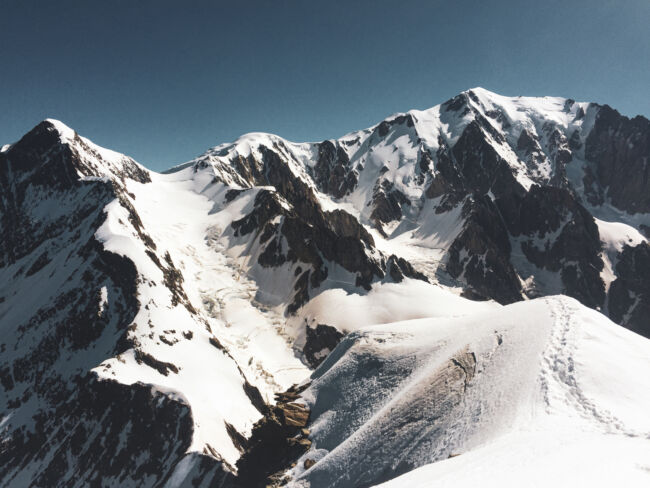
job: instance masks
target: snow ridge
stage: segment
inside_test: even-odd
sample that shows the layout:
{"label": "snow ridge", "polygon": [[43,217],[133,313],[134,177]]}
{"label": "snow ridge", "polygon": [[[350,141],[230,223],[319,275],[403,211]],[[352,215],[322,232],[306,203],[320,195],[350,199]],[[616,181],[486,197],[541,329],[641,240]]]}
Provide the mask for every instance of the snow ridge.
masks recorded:
{"label": "snow ridge", "polygon": [[[266,473],[269,484],[286,476],[290,487],[406,486],[500,484],[524,484],[532,476],[556,485],[568,480],[645,486],[649,463],[648,339],[615,324],[597,309],[632,329],[646,334],[648,232],[650,213],[630,213],[614,190],[597,179],[612,157],[606,149],[646,133],[605,107],[561,98],[504,97],[476,87],[430,109],[395,114],[369,128],[327,142],[295,143],[265,132],[247,134],[159,175],[127,157],[96,145],[57,120],[47,119],[15,144],[3,146],[0,155],[0,263],[0,386],[0,484],[10,486],[92,483],[138,486],[233,485],[240,467],[254,465],[254,432],[273,448],[262,427],[291,424],[271,407],[280,397],[309,411],[309,425],[282,441],[297,449],[279,473]],[[639,163],[631,148],[631,160],[614,161],[620,167]]]}

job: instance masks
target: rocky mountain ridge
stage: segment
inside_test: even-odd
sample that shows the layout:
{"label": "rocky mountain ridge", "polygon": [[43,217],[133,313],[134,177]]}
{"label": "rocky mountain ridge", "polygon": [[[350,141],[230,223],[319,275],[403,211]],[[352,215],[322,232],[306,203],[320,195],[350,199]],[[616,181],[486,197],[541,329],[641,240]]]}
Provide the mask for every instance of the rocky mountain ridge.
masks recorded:
{"label": "rocky mountain ridge", "polygon": [[[455,313],[495,306],[466,301],[453,295],[505,304],[558,293],[569,295],[641,335],[650,336],[645,311],[650,305],[647,230],[650,226],[647,197],[650,124],[642,117],[627,119],[609,107],[555,98],[504,97],[475,88],[429,110],[397,114],[368,129],[324,142],[297,144],[269,134],[249,134],[162,174],[153,173],[126,156],[98,147],[58,121],[47,120],[0,152],[0,323],[0,382],[4,392],[0,410],[0,486],[69,486],[88,485],[179,486],[266,482],[253,470],[268,450],[262,434],[284,415],[278,397],[300,402],[293,384],[303,383],[352,328],[325,318],[335,298],[345,311],[354,301],[382,297],[383,304],[414,293],[415,301],[406,313],[387,308],[391,321],[428,317],[440,290],[463,302]],[[305,433],[281,428],[295,458],[311,447]],[[269,473],[281,481],[276,462]],[[359,471],[366,484],[388,478],[371,479]],[[319,457],[307,453],[310,468]],[[460,379],[452,360],[450,374]],[[466,367],[468,355],[455,360]]]}
{"label": "rocky mountain ridge", "polygon": [[[429,110],[395,115],[366,130],[352,133],[338,140],[309,144],[294,144],[272,135],[255,133],[241,137],[236,143],[220,145],[184,166],[213,173],[216,181],[243,189],[271,185],[285,198],[306,201],[304,188],[309,188],[323,206],[348,212],[378,240],[376,247],[397,250],[396,255],[413,256],[413,247],[433,248],[431,255],[414,256],[424,270],[433,267],[463,289],[467,296],[493,299],[505,303],[547,294],[564,293],[604,312],[622,307],[618,293],[609,295],[610,284],[617,278],[616,265],[624,246],[635,247],[643,243],[650,219],[642,203],[649,188],[644,176],[648,163],[650,124],[642,117],[628,119],[609,107],[557,98],[502,97],[477,87]],[[647,324],[628,309],[623,325],[648,336]],[[628,226],[615,244],[605,227],[614,221]],[[628,302],[644,308],[647,298],[627,288]],[[363,282],[367,285],[375,273],[365,266]],[[603,249],[617,247],[617,253],[603,253]],[[279,176],[277,166],[287,169]]]}

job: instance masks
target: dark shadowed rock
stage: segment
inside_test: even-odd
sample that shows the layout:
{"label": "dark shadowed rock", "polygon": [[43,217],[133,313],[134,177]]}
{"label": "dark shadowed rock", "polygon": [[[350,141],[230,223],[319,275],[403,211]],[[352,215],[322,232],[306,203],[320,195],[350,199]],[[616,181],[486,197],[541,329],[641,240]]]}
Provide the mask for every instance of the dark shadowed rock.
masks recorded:
{"label": "dark shadowed rock", "polygon": [[388,223],[402,218],[403,214],[402,206],[410,205],[410,201],[402,192],[395,188],[393,183],[386,180],[380,180],[374,189],[371,204],[373,208],[370,218],[379,228],[382,223]]}
{"label": "dark shadowed rock", "polygon": [[306,341],[303,350],[306,359],[308,363],[312,368],[316,368],[325,358],[338,344],[344,335],[334,327],[318,323],[316,327],[305,326],[306,330]]}
{"label": "dark shadowed rock", "polygon": [[608,304],[610,316],[613,320],[630,329],[646,337],[650,337],[650,245],[645,242],[633,247],[625,245],[619,256],[615,271],[618,278],[612,282],[609,291]]}
{"label": "dark shadowed rock", "polygon": [[596,164],[596,178],[599,185],[607,190],[607,196],[616,207],[631,213],[650,211],[650,182],[649,177],[650,167],[650,120],[640,116],[631,119],[624,116],[605,104],[598,111],[594,125],[586,140],[585,157]]}
{"label": "dark shadowed rock", "polygon": [[[538,267],[554,272],[560,272],[564,288],[562,292],[579,300],[588,306],[595,308],[602,306],[605,298],[605,289],[600,274],[603,268],[603,264],[600,254],[602,250],[598,228],[593,218],[585,208],[579,204],[568,190],[547,186],[543,187],[535,185],[522,197],[511,195],[497,200],[497,205],[510,234],[521,239],[521,249],[527,259]],[[540,240],[547,243],[541,247],[537,244]]]}
{"label": "dark shadowed rock", "polygon": [[272,486],[279,486],[283,484],[283,472],[312,446],[305,433],[310,414],[309,408],[296,402],[300,394],[308,385],[299,388],[295,386],[283,393],[276,395],[277,404],[269,407],[264,417],[254,425],[252,434],[247,443],[247,448],[237,463],[238,474],[237,485],[243,488],[254,488]]}
{"label": "dark shadowed rock", "polygon": [[518,277],[510,261],[511,247],[507,230],[495,205],[489,197],[485,196],[467,200],[462,208],[465,221],[464,228],[451,245],[446,269],[452,277],[464,280],[475,292],[482,296],[492,298],[501,303],[505,304],[520,300],[522,292]]}
{"label": "dark shadowed rock", "polygon": [[318,145],[318,157],[313,171],[314,175],[314,179],[319,189],[323,192],[331,195],[335,198],[340,198],[348,194],[355,188],[358,181],[358,172],[352,168],[349,158],[345,150],[337,142],[325,141]]}

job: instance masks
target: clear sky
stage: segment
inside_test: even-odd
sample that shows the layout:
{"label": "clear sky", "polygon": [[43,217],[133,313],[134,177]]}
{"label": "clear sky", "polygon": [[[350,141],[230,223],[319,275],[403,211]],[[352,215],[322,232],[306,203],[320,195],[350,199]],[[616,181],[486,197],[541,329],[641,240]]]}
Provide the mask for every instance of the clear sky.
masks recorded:
{"label": "clear sky", "polygon": [[252,131],[272,132],[294,141],[324,140],[373,125],[392,113],[432,106],[477,85],[505,95],[560,96],[609,104],[625,114],[650,116],[650,0],[386,1],[196,1],[100,0],[66,1],[0,0],[0,144],[14,141],[45,117],[57,118],[100,145],[126,153],[150,168],[161,170],[194,157],[210,147]]}

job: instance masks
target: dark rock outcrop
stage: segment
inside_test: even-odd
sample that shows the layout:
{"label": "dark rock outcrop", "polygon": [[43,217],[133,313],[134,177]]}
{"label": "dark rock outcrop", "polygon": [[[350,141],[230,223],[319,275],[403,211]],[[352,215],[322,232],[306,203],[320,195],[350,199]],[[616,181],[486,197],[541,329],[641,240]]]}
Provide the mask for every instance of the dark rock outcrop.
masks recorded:
{"label": "dark rock outcrop", "polygon": [[628,328],[646,337],[650,337],[650,245],[644,242],[634,247],[625,246],[618,257],[618,262],[615,267],[617,278],[611,284],[608,299],[609,316],[615,321]]}
{"label": "dark rock outcrop", "polygon": [[[267,406],[259,390],[244,378],[245,398],[264,415],[248,440],[226,421],[226,432],[242,456],[237,480],[232,469],[209,444],[203,453],[185,453],[192,442],[193,419],[185,400],[139,383],[127,385],[98,376],[98,366],[108,372],[107,357],[122,362],[127,354],[135,367],[173,379],[183,368],[146,350],[135,335],[138,312],[149,305],[140,303],[139,286],[159,286],[168,291],[171,305],[195,318],[197,313],[185,292],[184,268],[148,234],[126,182],[149,183],[151,174],[131,159],[107,152],[54,122],[46,120],[0,154],[0,236],[0,317],[9,332],[0,339],[0,419],[0,484],[40,486],[107,485],[161,486],[172,479],[185,485],[204,484],[259,486],[281,484],[284,471],[311,447],[306,428],[310,414],[294,388],[278,396],[278,405]],[[625,246],[615,261],[615,278],[607,293],[600,275],[604,265],[598,227],[588,209],[606,202],[628,213],[650,212],[650,121],[642,117],[627,118],[607,106],[590,105],[587,112],[568,99],[562,110],[575,116],[569,128],[542,119],[515,134],[507,111],[489,106],[479,92],[468,91],[443,104],[439,116],[455,122],[466,116],[453,138],[441,130],[435,151],[417,131],[424,125],[410,114],[391,117],[353,140],[325,141],[312,147],[317,159],[306,164],[281,139],[272,137],[243,155],[222,150],[194,165],[193,172],[214,168],[214,182],[228,185],[220,203],[231,204],[248,192],[257,192],[249,213],[231,224],[232,235],[256,250],[258,264],[267,270],[291,264],[289,314],[298,311],[331,274],[348,273],[344,287],[369,290],[375,282],[400,282],[406,278],[426,279],[406,259],[379,252],[371,235],[355,216],[343,210],[324,211],[315,188],[339,200],[358,188],[363,165],[350,150],[370,152],[375,145],[393,149],[408,174],[390,171],[388,160],[366,190],[373,190],[369,208],[356,209],[381,231],[385,223],[400,222],[399,232],[411,230],[428,199],[435,199],[436,216],[462,207],[459,232],[449,248],[444,267],[468,297],[510,303],[535,294],[564,293],[608,314],[616,322],[650,338],[650,245]],[[120,221],[161,273],[158,285],[142,274],[131,260],[106,250],[95,234],[107,219],[104,210],[111,201],[120,207]],[[456,406],[473,377],[476,358],[467,350],[442,367],[430,391],[429,413]],[[305,357],[314,368],[341,342],[353,341],[331,326],[320,324],[306,330]],[[410,373],[410,357],[389,365],[368,354],[357,374],[377,380],[376,370],[397,368],[402,378]],[[361,485],[385,480],[413,467],[405,457],[370,480],[350,462],[350,476]],[[156,335],[167,351],[180,340],[194,338],[192,331]],[[233,358],[217,337],[210,336],[211,352]],[[537,274],[551,276],[548,287],[527,288]],[[403,404],[399,422],[422,421]],[[572,166],[583,163],[583,186],[573,180]],[[303,463],[318,480],[319,465],[307,458]],[[385,433],[400,427],[385,423]],[[398,152],[406,139],[408,152]]]}
{"label": "dark rock outcrop", "polygon": [[[555,272],[560,272],[564,288],[562,292],[593,308],[602,307],[605,297],[605,290],[600,274],[603,268],[603,262],[600,255],[602,249],[598,229],[593,218],[585,208],[579,204],[568,190],[547,186],[534,185],[523,197],[512,195],[501,199],[497,199],[496,203],[510,234],[521,241],[521,249],[528,261],[540,268]],[[537,246],[541,242],[542,247]]]}
{"label": "dark rock outcrop", "polygon": [[311,441],[307,438],[308,432],[306,428],[309,420],[310,412],[309,408],[300,403],[296,403],[300,394],[308,385],[300,387],[294,386],[285,392],[276,395],[277,404],[269,407],[267,412],[263,418],[255,424],[251,437],[247,440],[247,448],[237,463],[238,474],[237,481],[237,486],[244,488],[259,488],[281,486],[286,482],[283,473],[305,452],[311,447]]}
{"label": "dark rock outcrop", "polygon": [[607,196],[615,206],[630,213],[650,212],[650,120],[640,116],[630,119],[621,115],[609,106],[605,105],[599,108],[593,128],[586,139],[585,150],[585,158],[596,165],[595,177],[600,187],[606,190]]}
{"label": "dark rock outcrop", "polygon": [[505,304],[520,300],[522,292],[518,277],[510,261],[511,247],[507,230],[493,201],[487,196],[467,199],[462,209],[465,223],[462,231],[451,245],[446,269],[452,277],[465,281],[471,287],[472,292],[484,297],[492,298],[501,303]]}
{"label": "dark rock outcrop", "polygon": [[405,278],[412,278],[424,281],[429,282],[428,278],[422,273],[418,271],[406,260],[395,255],[390,255],[386,264],[387,275],[391,278],[393,282],[397,283],[401,282]]}
{"label": "dark rock outcrop", "polygon": [[379,229],[382,223],[388,223],[402,218],[403,214],[402,207],[410,205],[410,200],[388,180],[380,180],[374,189],[371,204],[373,208],[370,218]]}
{"label": "dark rock outcrop", "polygon": [[[282,205],[279,194],[262,189],[256,197],[253,211],[243,218],[231,224],[237,235],[246,235],[255,231],[260,233],[260,241],[263,245],[263,250],[258,259],[259,264],[268,267],[276,266],[288,262],[310,265],[305,271],[297,276],[294,283],[294,299],[288,309],[290,313],[294,312],[308,300],[310,289],[319,287],[328,274],[327,260],[338,264],[351,273],[356,273],[358,285],[369,289],[371,281],[384,277],[381,263],[369,255],[374,243],[370,235],[353,216],[341,210],[324,213],[314,200],[298,202],[289,208]],[[271,221],[276,217],[280,217],[279,224]],[[307,193],[313,200],[313,194]]]}
{"label": "dark rock outcrop", "polygon": [[351,192],[356,186],[358,182],[358,172],[352,168],[349,158],[345,150],[337,142],[325,141],[318,145],[318,157],[313,170],[314,178],[319,190],[336,198],[340,198]]}
{"label": "dark rock outcrop", "polygon": [[[70,486],[83,482],[89,486],[104,486],[111,480],[123,485],[151,486],[151,480],[163,480],[171,475],[175,466],[184,456],[191,443],[193,423],[189,407],[145,385],[137,384],[128,386],[110,381],[99,381],[91,376],[77,380],[76,392],[49,412],[39,412],[34,418],[34,428],[15,431],[11,437],[4,440],[0,454],[0,478],[11,484],[22,478],[21,470],[36,461],[47,461],[44,470],[35,473],[28,485],[37,487]],[[233,476],[212,457],[203,470],[203,476],[210,474],[214,479],[227,480]]]}
{"label": "dark rock outcrop", "polygon": [[[241,219],[233,222],[232,226],[237,236],[259,233],[263,249],[258,259],[259,264],[266,267],[278,266],[288,262],[308,266],[295,278],[293,299],[287,310],[290,314],[296,311],[310,298],[310,290],[318,288],[328,275],[327,262],[336,263],[355,276],[355,286],[369,290],[372,282],[384,278],[386,272],[385,263],[373,257],[374,239],[356,218],[343,210],[323,211],[313,191],[307,183],[293,173],[282,158],[279,147],[273,148],[262,147],[263,161],[254,163],[262,180],[255,180],[256,185],[272,185],[276,191],[260,190],[255,198],[253,211]],[[390,209],[393,202],[399,208],[398,200],[404,203],[405,197],[391,187],[387,194],[382,190]],[[424,277],[406,263],[401,274],[420,279]]]}
{"label": "dark rock outcrop", "polygon": [[[141,278],[133,261],[106,250],[94,235],[106,219],[105,206],[118,201],[154,263],[166,271],[170,294],[186,301],[180,273],[168,257],[158,259],[152,239],[147,235],[124,184],[126,177],[146,184],[150,174],[128,158],[105,161],[93,147],[75,134],[71,142],[63,140],[54,123],[42,122],[8,150],[0,154],[0,234],[0,270],[13,273],[13,280],[0,282],[0,297],[10,295],[13,301],[0,303],[0,320],[11,320],[11,332],[0,337],[0,414],[6,419],[0,432],[0,484],[11,486],[103,486],[114,484],[152,487],[170,477],[192,442],[193,422],[188,404],[139,383],[128,385],[101,378],[92,370],[104,361],[133,348],[135,361],[168,375],[178,372],[177,365],[159,360],[138,348],[138,341],[130,334],[140,305],[138,288]],[[204,456],[187,475],[186,482],[211,479],[225,482],[233,476],[216,457]],[[100,302],[101,288],[110,299]],[[11,307],[15,303],[30,303],[29,307]]]}
{"label": "dark rock outcrop", "polygon": [[306,359],[309,365],[313,368],[317,368],[325,358],[338,344],[345,335],[334,327],[324,324],[317,324],[316,327],[306,326],[306,341],[303,350]]}

